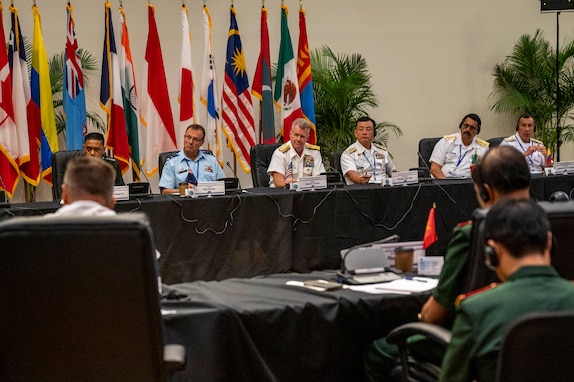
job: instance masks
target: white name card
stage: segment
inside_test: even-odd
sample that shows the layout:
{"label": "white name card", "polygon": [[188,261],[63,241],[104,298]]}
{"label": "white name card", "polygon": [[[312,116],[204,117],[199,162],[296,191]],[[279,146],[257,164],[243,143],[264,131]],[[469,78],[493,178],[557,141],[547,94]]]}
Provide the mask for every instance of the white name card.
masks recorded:
{"label": "white name card", "polygon": [[319,176],[300,177],[298,181],[291,184],[291,189],[298,191],[313,190],[323,189],[327,188],[327,180],[326,175],[317,175]]}
{"label": "white name card", "polygon": [[408,171],[394,172],[392,174],[392,179],[393,185],[401,185],[414,184],[418,183],[418,171],[414,170],[413,170]]}
{"label": "white name card", "polygon": [[554,168],[554,174],[556,175],[560,175],[573,174],[574,172],[574,161],[563,161],[555,163]]}
{"label": "white name card", "polygon": [[213,182],[199,182],[193,189],[194,196],[206,196],[221,195],[225,195],[225,181],[215,181]]}
{"label": "white name card", "polygon": [[129,200],[129,186],[114,186],[113,193],[114,196],[117,201],[125,200]]}

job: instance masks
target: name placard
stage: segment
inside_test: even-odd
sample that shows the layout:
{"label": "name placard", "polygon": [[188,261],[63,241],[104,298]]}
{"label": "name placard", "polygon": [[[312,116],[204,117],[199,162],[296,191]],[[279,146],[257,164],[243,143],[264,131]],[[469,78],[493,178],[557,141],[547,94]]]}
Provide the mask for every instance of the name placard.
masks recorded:
{"label": "name placard", "polygon": [[393,185],[401,185],[414,184],[418,183],[418,171],[414,170],[413,170],[408,171],[394,172],[392,174],[392,179]]}
{"label": "name placard", "polygon": [[117,201],[128,200],[129,200],[129,186],[114,186],[113,193],[114,196]]}
{"label": "name placard", "polygon": [[327,188],[327,179],[326,175],[317,175],[319,176],[300,177],[298,181],[291,184],[291,189],[298,191],[312,190],[316,190],[323,189]]}
{"label": "name placard", "polygon": [[573,174],[574,172],[574,161],[562,161],[554,164],[554,174],[556,175],[560,175]]}
{"label": "name placard", "polygon": [[225,181],[215,181],[213,182],[199,182],[193,189],[194,196],[206,196],[221,195],[225,195]]}

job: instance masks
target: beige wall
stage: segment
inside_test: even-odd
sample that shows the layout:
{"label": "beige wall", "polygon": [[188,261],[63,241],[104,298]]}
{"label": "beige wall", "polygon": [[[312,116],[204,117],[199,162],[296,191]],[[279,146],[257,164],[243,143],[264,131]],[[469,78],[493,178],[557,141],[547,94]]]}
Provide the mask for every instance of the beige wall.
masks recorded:
{"label": "beige wall", "polygon": [[[511,134],[515,118],[496,115],[489,110],[488,97],[492,89],[491,67],[503,60],[519,37],[526,33],[533,34],[539,27],[554,46],[556,37],[556,14],[540,14],[538,0],[446,0],[424,1],[357,0],[353,1],[329,0],[308,0],[303,3],[306,10],[309,41],[311,48],[328,45],[336,52],[362,54],[366,58],[373,76],[374,90],[380,101],[380,107],[372,112],[372,117],[379,121],[390,121],[399,125],[405,134],[400,139],[392,138],[389,147],[398,170],[416,166],[416,152],[419,139],[428,136],[439,136],[456,131],[461,116],[470,112],[477,112],[483,120],[482,138]],[[181,39],[180,0],[154,1],[174,118],[178,118],[177,95],[179,60]],[[104,16],[103,1],[77,0],[72,2],[79,45],[101,58]],[[259,23],[261,0],[236,0],[235,5],[250,77],[254,74],[259,47]],[[44,39],[49,56],[64,49],[66,35],[65,0],[37,0],[42,17]],[[148,29],[146,0],[124,0],[136,69],[136,80],[141,83],[143,58]],[[213,22],[213,38],[219,87],[222,83],[229,17],[229,1],[207,0]],[[193,62],[197,74],[201,75],[203,50],[202,1],[186,1],[190,13],[189,17],[192,36]],[[268,1],[271,60],[276,63],[279,44],[280,0]],[[23,33],[31,38],[33,26],[31,7],[32,1],[14,0],[19,9]],[[285,0],[285,5],[290,6],[289,23],[295,50],[298,37],[298,0]],[[561,42],[573,36],[574,13],[562,13],[560,17]],[[88,109],[98,111],[99,74],[92,78],[88,91]],[[3,19],[5,31],[9,31],[9,3],[4,1]],[[573,145],[566,145],[562,152],[562,160],[574,159]],[[120,36],[119,15],[117,11],[113,14],[117,44]],[[41,200],[51,200],[50,192],[44,185],[40,191]],[[251,185],[250,175],[244,174],[240,176],[243,187]],[[157,192],[157,179],[152,179],[152,188]],[[119,0],[111,1],[114,11],[119,5]],[[226,149],[226,160],[233,161],[230,152]],[[22,200],[21,189],[13,200]]]}

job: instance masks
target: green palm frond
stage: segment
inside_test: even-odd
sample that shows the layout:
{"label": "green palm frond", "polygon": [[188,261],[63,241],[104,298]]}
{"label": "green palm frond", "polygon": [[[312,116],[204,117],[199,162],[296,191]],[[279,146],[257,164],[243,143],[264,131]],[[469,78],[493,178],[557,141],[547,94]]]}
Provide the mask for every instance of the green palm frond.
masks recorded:
{"label": "green palm frond", "polygon": [[[361,54],[336,54],[327,46],[311,51],[311,62],[315,103],[315,108],[318,136],[318,143],[322,148],[322,152],[326,155],[333,151],[345,148],[356,140],[353,133],[356,120],[360,117],[368,114],[371,109],[379,105],[377,98],[372,90],[371,77],[366,61]],[[398,136],[402,134],[399,127],[388,122],[384,122],[377,125],[376,141],[386,144],[389,137],[389,130]]]}
{"label": "green palm frond", "polygon": [[[561,138],[563,142],[574,142],[574,133],[573,126],[567,122],[572,120],[572,116],[569,112],[574,105],[574,41],[565,44],[558,53],[558,61],[555,51],[552,46],[544,37],[541,31],[537,30],[534,36],[526,35],[521,36],[515,45],[511,54],[501,63],[494,66],[492,73],[494,77],[494,87],[489,97],[491,104],[491,109],[498,113],[510,113],[517,114],[528,112],[534,116],[537,127],[536,136],[544,142],[545,146],[550,148],[554,152],[556,148],[556,123],[558,119],[562,128]],[[557,81],[560,88],[560,104],[557,109]]]}

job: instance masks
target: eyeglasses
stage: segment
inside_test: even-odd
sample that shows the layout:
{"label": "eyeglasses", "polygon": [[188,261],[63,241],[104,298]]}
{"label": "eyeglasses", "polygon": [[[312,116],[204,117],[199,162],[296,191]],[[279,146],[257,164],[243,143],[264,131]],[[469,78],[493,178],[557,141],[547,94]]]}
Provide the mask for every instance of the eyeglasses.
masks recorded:
{"label": "eyeglasses", "polygon": [[467,129],[471,131],[475,131],[479,128],[476,126],[470,125],[466,123],[463,123],[461,127],[463,129]]}
{"label": "eyeglasses", "polygon": [[203,142],[204,138],[200,138],[194,137],[190,135],[184,135],[184,139],[187,141],[191,141],[192,143],[197,142]]}

